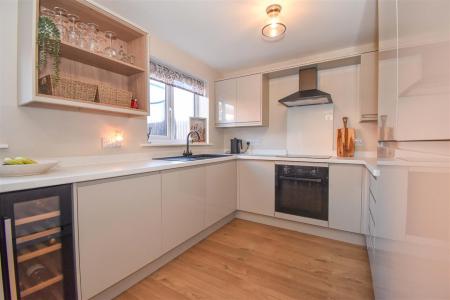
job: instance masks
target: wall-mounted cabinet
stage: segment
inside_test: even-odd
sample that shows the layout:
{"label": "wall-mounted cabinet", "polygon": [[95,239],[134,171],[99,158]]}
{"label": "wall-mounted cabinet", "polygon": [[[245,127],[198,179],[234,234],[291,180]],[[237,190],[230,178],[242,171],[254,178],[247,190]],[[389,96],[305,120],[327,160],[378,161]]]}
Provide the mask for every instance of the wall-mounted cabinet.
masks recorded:
{"label": "wall-mounted cabinet", "polygon": [[216,127],[232,127],[255,126],[268,126],[268,79],[260,73],[246,76],[218,81],[215,84],[216,114]]}
{"label": "wall-mounted cabinet", "polygon": [[[102,7],[85,0],[19,0],[19,51],[18,55],[19,77],[19,105],[29,105],[59,108],[71,107],[132,115],[148,115],[148,86],[149,40],[147,32]],[[57,27],[61,35],[60,48],[59,80],[55,81],[55,73],[53,67],[53,57],[49,56],[46,64],[39,64],[39,55],[43,52],[38,45],[39,19],[46,15]],[[97,30],[84,30],[81,24],[91,24],[97,24]],[[139,108],[131,108],[131,98],[138,99]],[[114,38],[110,39],[104,34],[108,31],[114,32]],[[115,51],[115,56],[106,49],[112,46]],[[54,9],[58,7],[64,10]]]}
{"label": "wall-mounted cabinet", "polygon": [[360,79],[359,108],[360,122],[371,121],[377,121],[378,117],[378,51],[364,53],[361,55],[360,72]]}
{"label": "wall-mounted cabinet", "polygon": [[379,118],[380,140],[395,140],[399,141],[422,140],[446,140],[450,138],[450,91],[448,83],[450,79],[450,4],[444,1],[427,5],[423,2],[413,2],[405,0],[393,0],[389,1],[380,1],[378,6],[379,30]]}

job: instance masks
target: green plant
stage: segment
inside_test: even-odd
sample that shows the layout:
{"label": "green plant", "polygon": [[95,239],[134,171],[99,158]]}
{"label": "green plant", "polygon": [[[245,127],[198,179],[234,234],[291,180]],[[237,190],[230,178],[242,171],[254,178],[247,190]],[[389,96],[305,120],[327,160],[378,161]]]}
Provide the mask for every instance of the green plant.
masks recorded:
{"label": "green plant", "polygon": [[40,69],[46,66],[48,57],[49,56],[53,58],[53,65],[52,63],[53,74],[55,77],[55,81],[58,82],[59,80],[60,51],[61,45],[60,33],[57,27],[53,21],[49,18],[45,16],[40,16],[38,24],[38,37],[37,41],[38,45],[38,68]]}

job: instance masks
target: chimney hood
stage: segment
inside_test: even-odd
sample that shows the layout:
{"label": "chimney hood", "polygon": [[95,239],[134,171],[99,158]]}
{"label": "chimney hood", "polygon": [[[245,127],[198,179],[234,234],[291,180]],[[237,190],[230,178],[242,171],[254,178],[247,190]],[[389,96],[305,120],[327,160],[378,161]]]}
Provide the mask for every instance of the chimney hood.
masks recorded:
{"label": "chimney hood", "polygon": [[333,103],[330,94],[317,89],[317,69],[315,66],[314,68],[302,69],[299,72],[299,91],[295,93],[283,98],[279,100],[280,103],[288,107],[299,106],[313,105],[324,104],[328,104]]}

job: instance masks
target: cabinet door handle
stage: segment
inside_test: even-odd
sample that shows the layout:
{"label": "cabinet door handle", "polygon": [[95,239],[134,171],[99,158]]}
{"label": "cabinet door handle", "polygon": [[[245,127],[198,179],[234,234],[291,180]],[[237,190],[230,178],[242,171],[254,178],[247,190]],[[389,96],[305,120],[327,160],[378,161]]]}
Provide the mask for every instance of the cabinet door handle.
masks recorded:
{"label": "cabinet door handle", "polygon": [[7,258],[8,274],[8,275],[10,291],[10,295],[12,300],[17,300],[17,294],[16,279],[14,259],[13,242],[12,232],[11,219],[6,219],[4,220],[5,228],[6,253]]}

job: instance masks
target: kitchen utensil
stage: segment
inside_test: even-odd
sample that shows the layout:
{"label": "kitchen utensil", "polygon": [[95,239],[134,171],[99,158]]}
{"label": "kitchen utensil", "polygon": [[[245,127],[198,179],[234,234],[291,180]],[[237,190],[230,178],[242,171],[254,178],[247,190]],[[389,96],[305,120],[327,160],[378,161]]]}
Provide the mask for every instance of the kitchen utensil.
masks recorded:
{"label": "kitchen utensil", "polygon": [[337,131],[337,155],[340,157],[352,157],[354,156],[355,146],[355,129],[347,127],[348,119],[348,117],[343,117],[343,120],[344,128],[339,128]]}
{"label": "kitchen utensil", "polygon": [[242,148],[242,141],[241,139],[233,138],[230,142],[230,153],[233,154],[238,154]]}

